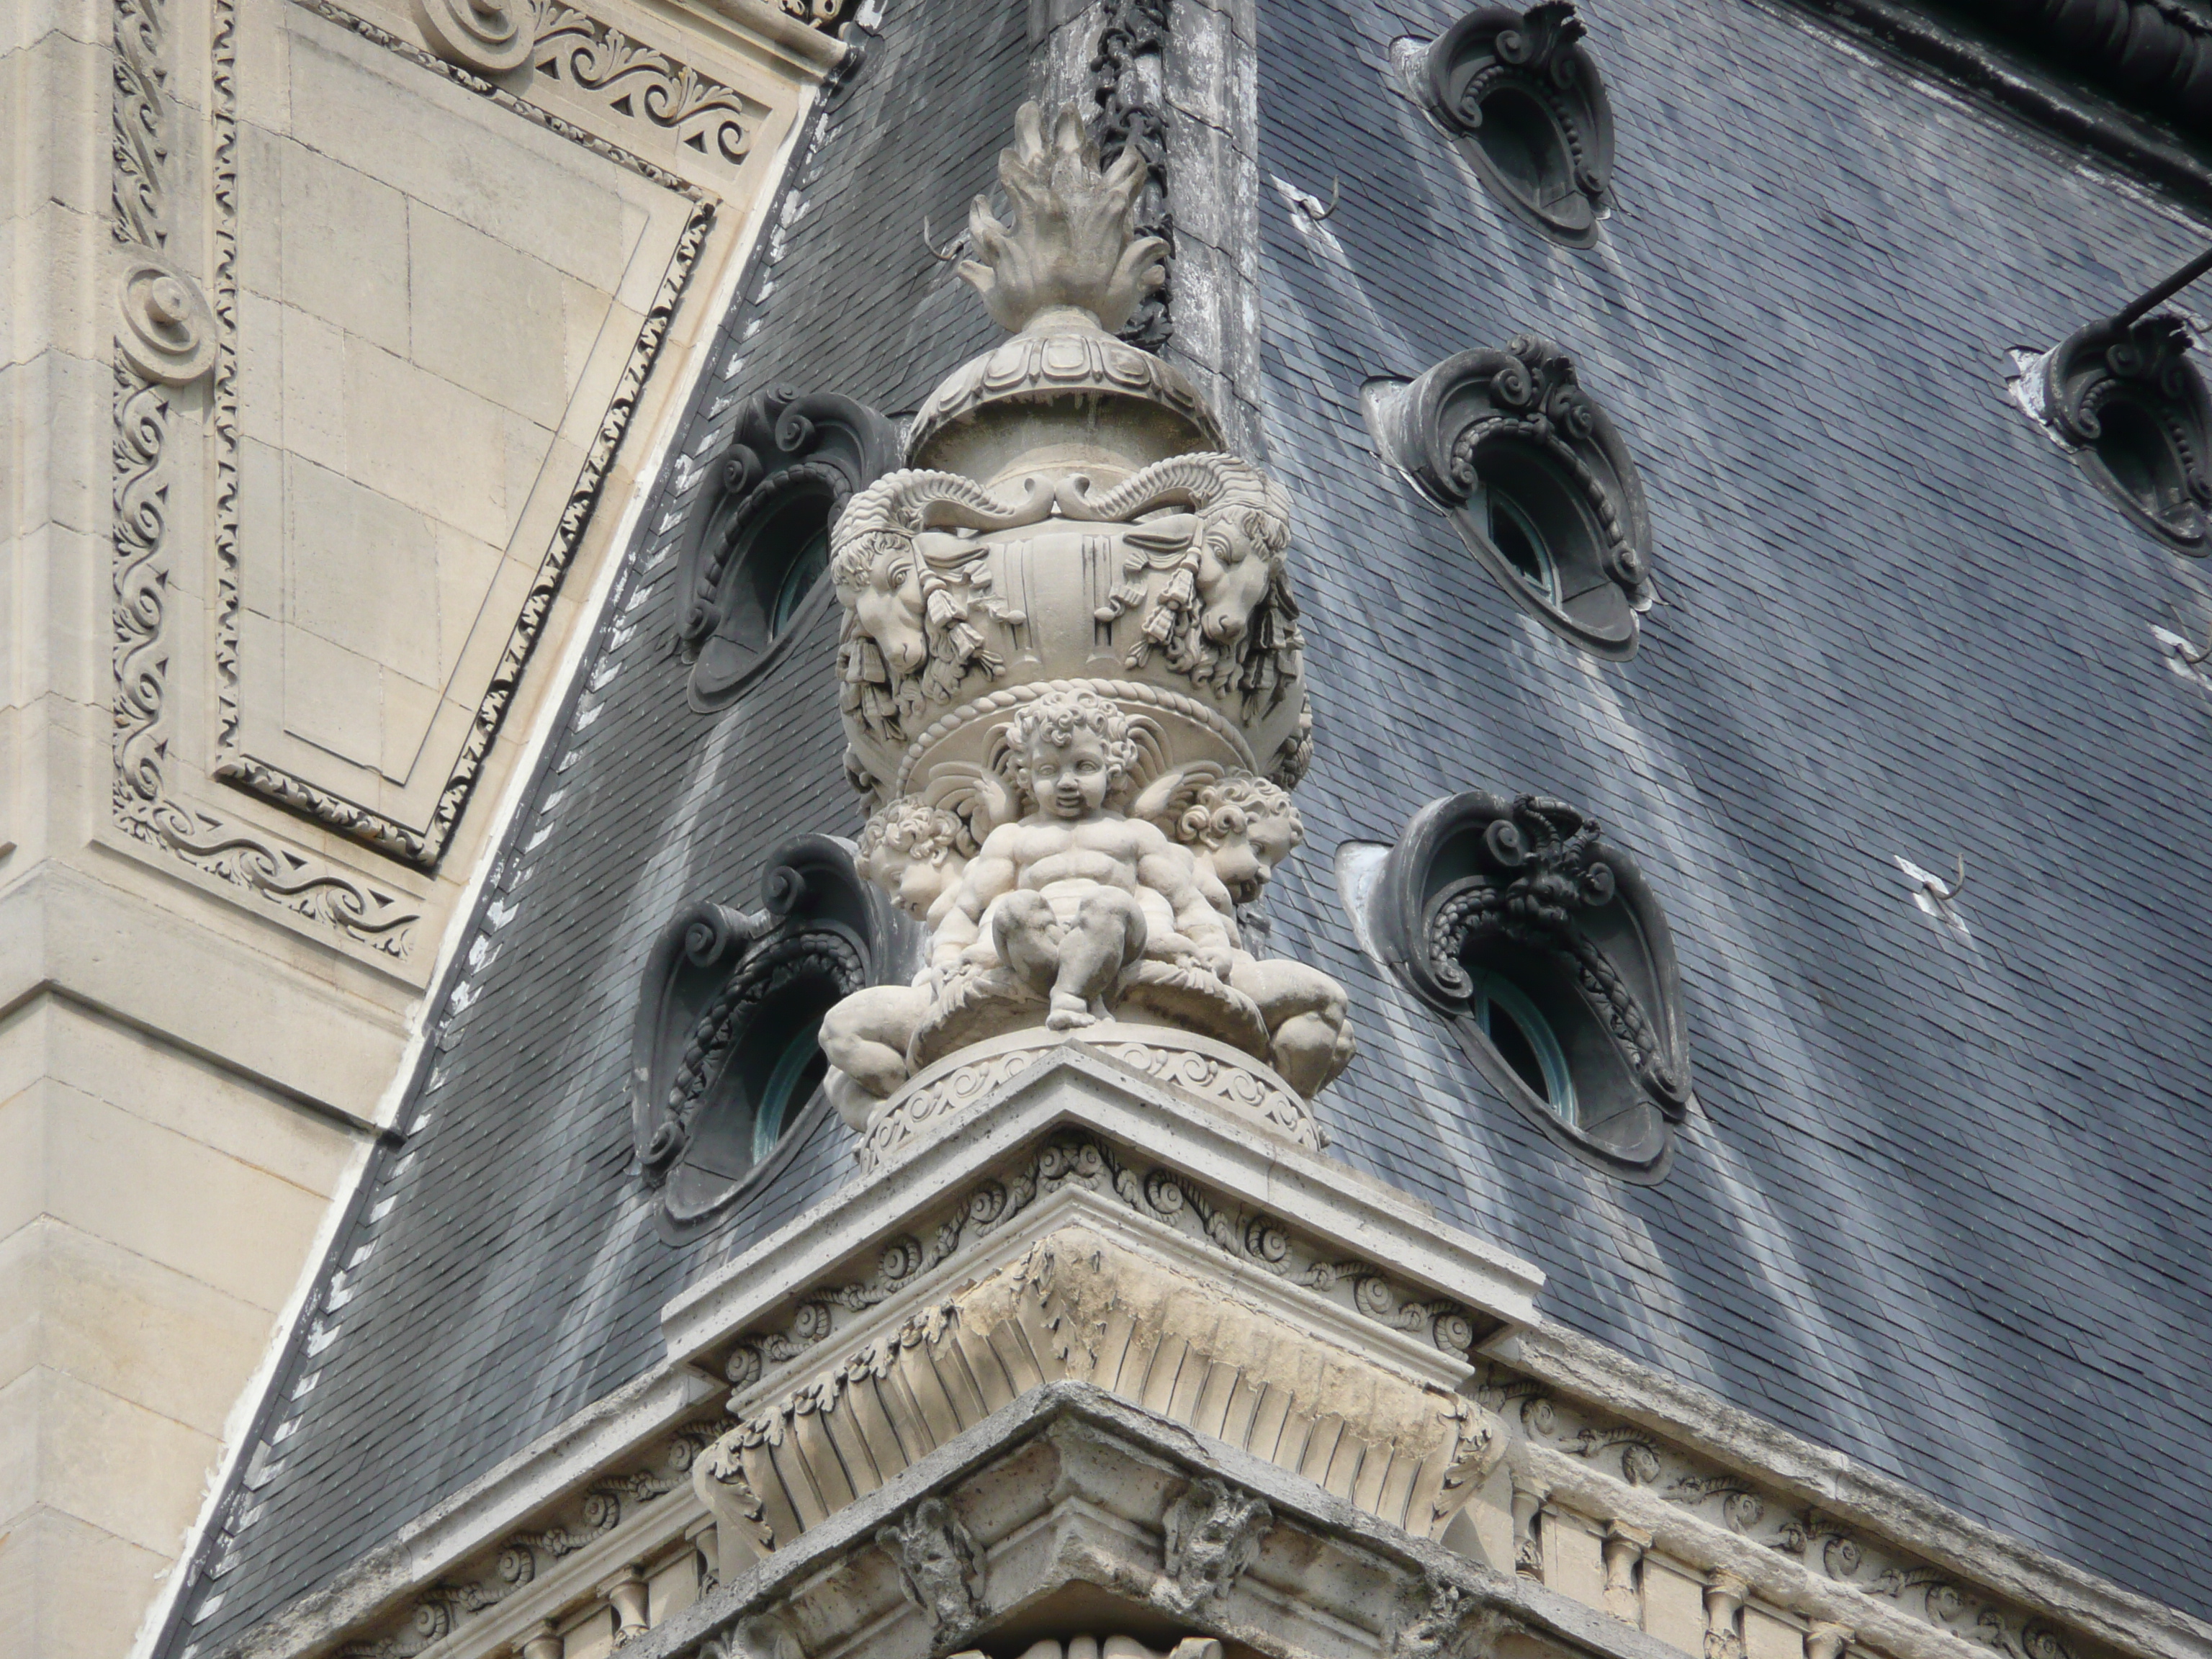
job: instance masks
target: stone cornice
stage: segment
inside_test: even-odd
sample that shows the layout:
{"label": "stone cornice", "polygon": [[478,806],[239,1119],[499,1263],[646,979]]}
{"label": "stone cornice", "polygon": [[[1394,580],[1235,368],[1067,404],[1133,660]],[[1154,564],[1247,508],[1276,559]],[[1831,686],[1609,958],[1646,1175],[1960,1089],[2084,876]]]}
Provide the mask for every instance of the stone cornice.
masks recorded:
{"label": "stone cornice", "polygon": [[1942,76],[2004,105],[2055,137],[2091,149],[2174,195],[2199,204],[2212,201],[2212,163],[2150,123],[2133,118],[2100,100],[2077,95],[2018,67],[1999,51],[1919,9],[1893,0],[1761,0],[1771,9],[1809,16],[1820,26],[1852,38],[1869,40],[1927,66]]}
{"label": "stone cornice", "polygon": [[2089,1628],[2118,1648],[2164,1659],[2204,1659],[2212,1655],[2212,1626],[2051,1555],[1959,1512],[1908,1484],[1793,1434],[1701,1389],[1649,1367],[1555,1323],[1547,1323],[1494,1340],[1486,1350],[1503,1364],[1570,1397],[1588,1401],[1770,1486],[1782,1488],[1826,1512],[2075,1628]]}
{"label": "stone cornice", "polygon": [[[1328,1541],[1377,1567],[1357,1603],[1322,1607],[1346,1650],[1389,1650],[1394,1644],[1369,1621],[1387,1624],[1395,1597],[1390,1578],[1451,1586],[1522,1632],[1612,1659],[1681,1659],[1678,1650],[1524,1577],[1510,1577],[1378,1521],[1301,1477],[1137,1409],[1086,1383],[1064,1381],[1034,1389],[928,1455],[865,1500],[842,1511],[681,1614],[624,1644],[624,1659],[679,1659],[750,1617],[839,1577],[837,1568],[871,1547],[884,1520],[990,1471],[1011,1449],[1066,1427],[1092,1431],[1131,1467],[1164,1467],[1167,1476],[1212,1475],[1270,1505],[1276,1523]],[[1231,1637],[1266,1642],[1264,1652],[1297,1645],[1277,1629],[1238,1628],[1237,1607],[1214,1608],[1203,1621]],[[854,1641],[808,1653],[902,1651],[880,1620],[854,1627]],[[1055,1501],[1082,1500],[1081,1482],[1063,1478],[1053,1487]],[[1134,1587],[1127,1571],[1112,1576],[1115,1592],[1131,1598]],[[1325,1601],[1328,1591],[1310,1582],[1300,1588]],[[1095,1555],[1079,1565],[1096,1571],[1107,1565]]]}
{"label": "stone cornice", "polygon": [[1021,1148],[1062,1128],[1085,1129],[1170,1164],[1235,1202],[1279,1216],[1315,1238],[1387,1267],[1391,1276],[1454,1298],[1509,1327],[1533,1322],[1541,1273],[1495,1247],[1444,1226],[1409,1197],[1275,1136],[1191,1102],[1072,1040],[896,1162],[842,1189],[671,1301],[662,1312],[662,1332],[672,1360],[696,1359],[738,1332],[763,1322],[781,1305],[805,1302],[808,1288],[874,1261],[884,1247],[915,1225],[915,1193],[948,1196],[985,1177]]}

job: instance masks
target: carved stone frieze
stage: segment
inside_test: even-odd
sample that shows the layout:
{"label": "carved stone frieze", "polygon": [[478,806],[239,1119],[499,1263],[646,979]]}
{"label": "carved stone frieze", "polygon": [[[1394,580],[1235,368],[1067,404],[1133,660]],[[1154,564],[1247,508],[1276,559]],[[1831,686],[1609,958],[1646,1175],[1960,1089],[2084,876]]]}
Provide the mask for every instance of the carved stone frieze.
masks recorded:
{"label": "carved stone frieze", "polygon": [[1478,5],[1434,42],[1399,41],[1393,60],[1407,90],[1437,125],[1452,136],[1492,194],[1528,222],[1568,246],[1589,246],[1596,240],[1598,220],[1610,207],[1614,136],[1610,106],[1595,62],[1583,43],[1586,28],[1568,0],[1541,0],[1524,11],[1501,5]]}
{"label": "carved stone frieze", "polygon": [[1830,1514],[1611,1414],[1597,1403],[1561,1395],[1501,1365],[1492,1365],[1475,1395],[1501,1414],[1511,1437],[1503,1458],[1512,1474],[1516,1523],[1525,1491],[1531,1516],[1562,1501],[1608,1532],[1604,1559],[1609,1570],[1617,1553],[1662,1554],[1702,1583],[1705,1652],[1720,1656],[1741,1653],[1743,1607],[1749,1598],[1790,1610],[1807,1622],[1807,1659],[1836,1659],[1844,1648],[1927,1659],[1960,1641],[2015,1659],[2069,1659],[2081,1650],[2047,1619]]}
{"label": "carved stone frieze", "polygon": [[2046,354],[2014,353],[2021,371],[2011,385],[2014,398],[2075,458],[2083,471],[2138,525],[2175,550],[2197,557],[2212,550],[2212,397],[2191,353],[2195,337],[2190,324],[2170,312],[2156,312],[2132,321],[2104,320],[2083,327]]}
{"label": "carved stone frieze", "polygon": [[1255,1558],[1274,1517],[1266,1500],[1210,1476],[1194,1481],[1166,1509],[1163,1523],[1164,1568],[1182,1607],[1194,1611],[1225,1596]]}
{"label": "carved stone frieze", "polygon": [[[791,1540],[1026,1391],[1064,1378],[1085,1381],[1309,1477],[1391,1522],[1431,1536],[1468,1499],[1503,1447],[1491,1414],[1440,1385],[1449,1370],[1428,1360],[1416,1371],[1401,1349],[1363,1355],[1342,1344],[1334,1321],[1301,1326],[1301,1309],[1321,1312],[1296,1291],[1248,1279],[1243,1297],[1224,1297],[1205,1258],[1181,1247],[1161,1253],[1162,1235],[1116,1224],[1113,1212],[1079,1202],[1015,1255],[946,1294],[918,1288],[906,1317],[748,1414],[694,1468],[699,1493],[725,1525],[725,1576]],[[1173,1603],[1188,1613],[1219,1596],[1249,1559],[1267,1522],[1265,1504],[1201,1483],[1169,1512],[1166,1549]],[[911,1238],[891,1247],[910,1261],[917,1252]]]}
{"label": "carved stone frieze", "polygon": [[[624,123],[636,121],[672,135],[692,152],[732,168],[742,164],[751,149],[753,130],[768,112],[763,106],[697,69],[628,35],[562,0],[547,0],[535,8],[536,30],[514,60],[535,64],[537,75],[586,95]],[[413,0],[418,7],[445,8],[473,13],[477,0]]]}
{"label": "carved stone frieze", "polygon": [[1093,1135],[1072,1133],[1056,1137],[1012,1168],[977,1182],[885,1246],[868,1278],[811,1285],[795,1293],[790,1310],[769,1328],[745,1331],[725,1350],[720,1368],[741,1395],[775,1369],[799,1359],[863,1314],[986,1244],[1037,1201],[1077,1185],[1203,1243],[1236,1261],[1249,1263],[1388,1328],[1407,1334],[1448,1355],[1463,1358],[1490,1324],[1455,1301],[1424,1296],[1382,1267],[1320,1247],[1279,1216],[1226,1203],[1203,1184],[1170,1168],[1131,1157]]}
{"label": "carved stone frieze", "polygon": [[[1668,1124],[1683,1116],[1692,1092],[1670,928],[1632,856],[1603,839],[1599,824],[1570,805],[1542,798],[1472,792],[1433,803],[1416,815],[1385,860],[1370,904],[1374,934],[1388,963],[1424,999],[1449,1015],[1470,1058],[1550,1133],[1602,1157],[1624,1174],[1662,1174],[1670,1144]],[[1505,1065],[1480,1018],[1487,984],[1501,975],[1570,1044],[1578,1026],[1587,1026],[1598,1045],[1574,1044],[1579,1057],[1571,1082],[1578,1112],[1570,1122]]]}
{"label": "carved stone frieze", "polygon": [[[1166,1033],[1159,1027],[1111,1024],[1089,1028],[1081,1037],[1084,1045],[1177,1090],[1249,1117],[1313,1152],[1327,1145],[1326,1132],[1301,1098],[1265,1068],[1227,1045],[1186,1033]],[[1067,1039],[1054,1032],[1024,1031],[974,1045],[927,1068],[870,1115],[857,1155],[865,1171],[896,1162],[915,1139],[933,1134],[963,1117],[968,1109]]]}
{"label": "carved stone frieze", "polygon": [[714,1443],[713,1428],[689,1423],[633,1454],[615,1470],[534,1513],[530,1518],[441,1575],[439,1583],[354,1630],[334,1650],[337,1659],[406,1659],[456,1637],[465,1640],[472,1626],[526,1594],[533,1594],[571,1562],[613,1538],[627,1523],[635,1532],[657,1499],[689,1488],[695,1460]]}
{"label": "carved stone frieze", "polygon": [[1410,383],[1375,380],[1362,391],[1367,422],[1379,452],[1407,477],[1425,500],[1446,511],[1465,544],[1516,602],[1578,644],[1602,656],[1629,657],[1637,647],[1638,616],[1656,599],[1650,576],[1651,527],[1639,472],[1611,418],[1583,386],[1570,356],[1549,340],[1526,334],[1510,340],[1504,349],[1466,350],[1442,361]]}

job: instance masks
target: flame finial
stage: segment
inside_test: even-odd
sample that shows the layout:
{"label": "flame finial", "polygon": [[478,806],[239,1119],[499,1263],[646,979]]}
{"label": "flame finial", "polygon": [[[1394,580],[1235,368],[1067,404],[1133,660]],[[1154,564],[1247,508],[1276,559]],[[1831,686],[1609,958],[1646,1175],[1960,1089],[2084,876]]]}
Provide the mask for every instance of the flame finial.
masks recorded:
{"label": "flame finial", "polygon": [[981,259],[961,262],[959,273],[977,289],[994,319],[1015,333],[1032,329],[1041,319],[1074,323],[1070,312],[1109,332],[1125,324],[1149,290],[1164,283],[1164,240],[1136,234],[1133,218],[1147,170],[1133,146],[1105,168],[1073,103],[1060,107],[1048,145],[1042,108],[1034,101],[1023,104],[1017,114],[1017,143],[999,156],[999,176],[1012,207],[1012,225],[1002,224],[981,196],[971,205],[970,234]]}

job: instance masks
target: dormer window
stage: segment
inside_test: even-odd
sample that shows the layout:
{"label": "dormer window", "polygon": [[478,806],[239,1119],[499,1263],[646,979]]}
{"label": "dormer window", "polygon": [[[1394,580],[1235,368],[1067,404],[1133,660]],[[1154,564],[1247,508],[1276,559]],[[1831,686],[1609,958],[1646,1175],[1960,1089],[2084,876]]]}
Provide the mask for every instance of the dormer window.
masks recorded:
{"label": "dormer window", "polygon": [[1393,65],[1406,91],[1442,131],[1450,136],[1492,195],[1519,217],[1563,245],[1587,247],[1595,242],[1599,219],[1610,209],[1613,138],[1610,106],[1595,63],[1582,43],[1587,31],[1566,0],[1544,0],[1524,11],[1498,5],[1477,7],[1433,42],[1404,39],[1394,46]]}
{"label": "dormer window", "polygon": [[830,533],[847,500],[896,463],[896,434],[885,418],[849,399],[832,396],[799,397],[787,390],[761,394],[743,405],[713,489],[704,492],[680,575],[686,604],[677,630],[679,652],[692,665],[688,690],[692,706],[704,712],[727,707],[754,684],[827,592]]}
{"label": "dormer window", "polygon": [[1486,972],[1475,980],[1469,1008],[1473,1021],[1500,1059],[1532,1095],[1566,1125],[1577,1125],[1579,1117],[1572,1076],[1564,1050],[1548,1020],[1516,982],[1496,972]]}
{"label": "dormer window", "polygon": [[1569,356],[1547,340],[1521,336],[1502,350],[1468,350],[1445,360],[1411,382],[1377,378],[1362,388],[1367,422],[1378,453],[1403,474],[1424,499],[1448,514],[1464,544],[1517,605],[1595,655],[1625,659],[1637,649],[1639,615],[1656,597],[1648,573],[1650,520],[1637,468],[1607,416],[1581,386]]}
{"label": "dormer window", "polygon": [[879,890],[860,877],[849,845],[826,836],[799,836],[771,854],[762,879],[763,909],[750,913],[714,902],[687,904],[671,918],[645,965],[631,1054],[633,1135],[639,1173],[654,1196],[660,1232],[672,1243],[696,1237],[785,1164],[830,1108],[820,1032],[824,1016],[840,1000],[868,985],[906,981],[915,969],[919,935]]}
{"label": "dormer window", "polygon": [[2190,321],[2161,306],[2212,268],[2212,252],[2208,250],[2114,315],[2080,329],[2047,352],[2015,349],[2012,396],[2075,460],[2081,471],[2130,518],[2172,549],[2196,557],[2212,550],[2212,398],[2193,356],[2197,331]]}
{"label": "dormer window", "polygon": [[1547,601],[1556,605],[1561,597],[1558,570],[1542,532],[1528,514],[1501,486],[1486,489],[1490,541],[1517,576]]}
{"label": "dormer window", "polygon": [[1625,1179],[1656,1182],[1671,1163],[1674,1127],[1688,1109],[1690,1084],[1671,935],[1656,902],[1632,860],[1578,810],[1557,799],[1473,792],[1431,803],[1410,822],[1401,840],[1384,855],[1371,885],[1346,884],[1363,937],[1404,983],[1445,1020],[1464,1055],[1499,1095],[1560,1146]]}

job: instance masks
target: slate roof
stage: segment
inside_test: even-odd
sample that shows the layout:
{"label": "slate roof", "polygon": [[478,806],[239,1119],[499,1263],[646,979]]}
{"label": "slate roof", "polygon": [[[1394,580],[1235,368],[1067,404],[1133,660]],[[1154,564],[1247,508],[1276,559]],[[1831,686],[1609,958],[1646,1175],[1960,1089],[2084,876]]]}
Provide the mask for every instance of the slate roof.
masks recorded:
{"label": "slate roof", "polygon": [[[2006,346],[2048,343],[2201,246],[2206,228],[1996,114],[1786,13],[1726,0],[1595,0],[1584,11],[1617,117],[1619,210],[1591,252],[1553,249],[1494,204],[1386,77],[1389,40],[1451,21],[1440,0],[1265,0],[1260,104],[1269,464],[1294,495],[1319,761],[1299,797],[1310,841],[1271,897],[1278,949],[1321,963],[1351,988],[1363,1054],[1322,1103],[1341,1155],[1546,1269],[1545,1313],[2125,1585],[2212,1617],[2212,1310],[2206,1053],[2212,1052],[2212,811],[2205,791],[2212,691],[2171,669],[2151,628],[2212,616],[2203,577],[2132,530],[2003,396]],[[661,1243],[632,1168],[623,1074],[638,971],[654,932],[688,898],[753,902],[762,855],[787,832],[857,827],[838,762],[830,615],[747,700],[714,717],[689,712],[672,653],[674,556],[648,533],[633,550],[494,880],[425,1068],[332,1255],[340,1291],[298,1332],[256,1434],[291,1428],[228,1503],[181,1608],[163,1652],[213,1651],[658,1356],[656,1310],[676,1291],[842,1178],[845,1132],[831,1118],[760,1201],[689,1248]],[[1622,1185],[1565,1155],[1491,1092],[1435,1022],[1358,952],[1334,890],[1329,854],[1348,837],[1385,841],[1426,800],[1470,786],[1539,789],[1590,808],[1636,855],[1674,920],[1700,1105],[1663,1185]],[[679,447],[708,458],[738,393],[787,383],[902,410],[994,336],[978,306],[921,251],[919,217],[949,227],[988,173],[1025,85],[1025,7],[896,6],[834,112],[736,308]],[[1367,450],[1358,386],[1528,328],[1562,342],[1637,453],[1653,510],[1660,593],[1632,663],[1598,664],[1526,618]],[[1896,855],[1942,870],[1966,852],[1967,944],[1917,910]],[[1273,180],[1325,197],[1336,177],[1344,206],[1319,230],[1291,214]],[[678,462],[642,520],[656,526],[699,469]]]}

